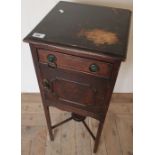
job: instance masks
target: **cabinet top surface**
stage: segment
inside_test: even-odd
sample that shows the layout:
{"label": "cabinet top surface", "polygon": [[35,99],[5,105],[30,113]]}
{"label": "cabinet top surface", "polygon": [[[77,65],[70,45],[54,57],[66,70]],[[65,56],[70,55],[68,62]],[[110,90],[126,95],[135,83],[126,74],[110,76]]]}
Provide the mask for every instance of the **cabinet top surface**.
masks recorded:
{"label": "cabinet top surface", "polygon": [[115,56],[124,59],[126,58],[127,45],[129,28],[130,22],[130,17],[131,13],[129,10],[112,8],[108,7],[87,5],[83,4],[73,3],[60,1],[46,16],[29,34],[23,41],[30,42],[43,43],[55,45],[59,45],[76,48],[87,50],[93,52],[102,54],[106,54],[110,56]]}

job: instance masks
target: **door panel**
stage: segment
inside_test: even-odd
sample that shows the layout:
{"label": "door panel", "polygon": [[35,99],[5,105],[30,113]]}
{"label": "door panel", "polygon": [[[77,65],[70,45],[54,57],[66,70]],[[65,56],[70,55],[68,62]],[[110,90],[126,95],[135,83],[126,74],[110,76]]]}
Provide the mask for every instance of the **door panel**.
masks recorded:
{"label": "door panel", "polygon": [[59,100],[63,100],[76,104],[83,105],[90,105],[95,104],[96,100],[95,102],[96,91],[91,88],[90,85],[76,82],[77,81],[72,81],[60,78],[61,77],[57,77],[56,79],[52,81],[52,90],[59,98]]}
{"label": "door panel", "polygon": [[46,99],[46,100],[50,100],[52,105],[52,101],[57,103],[58,105],[60,100],[61,104],[62,103],[77,107],[82,108],[86,110],[99,111],[103,111],[104,107],[105,107],[104,103],[104,99],[106,87],[106,80],[102,78],[98,78],[93,76],[82,74],[77,72],[60,69],[52,69],[47,66],[49,65],[44,64],[40,64],[41,74],[43,81],[49,81],[48,82],[47,87],[46,87],[44,82],[43,83],[43,87]]}

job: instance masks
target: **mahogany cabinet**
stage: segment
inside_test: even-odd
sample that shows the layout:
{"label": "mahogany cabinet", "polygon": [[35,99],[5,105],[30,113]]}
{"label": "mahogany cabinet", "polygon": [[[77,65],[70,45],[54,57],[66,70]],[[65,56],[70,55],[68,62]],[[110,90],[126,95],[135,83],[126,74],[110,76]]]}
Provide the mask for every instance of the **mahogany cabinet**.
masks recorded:
{"label": "mahogany cabinet", "polygon": [[[77,121],[81,121],[83,123],[90,134],[95,141],[94,150],[96,153],[101,133],[113,90],[121,63],[126,58],[126,54],[130,17],[130,12],[129,10],[95,6],[60,1],[46,16],[25,38],[24,41],[29,43],[30,46],[41,95],[50,136],[51,140],[54,139],[52,130],[56,127],[68,121],[73,119]],[[52,119],[49,114],[49,106],[53,106],[72,113],[71,117],[61,122],[56,125],[52,125]],[[95,137],[83,119],[88,116],[99,120],[99,128]]]}

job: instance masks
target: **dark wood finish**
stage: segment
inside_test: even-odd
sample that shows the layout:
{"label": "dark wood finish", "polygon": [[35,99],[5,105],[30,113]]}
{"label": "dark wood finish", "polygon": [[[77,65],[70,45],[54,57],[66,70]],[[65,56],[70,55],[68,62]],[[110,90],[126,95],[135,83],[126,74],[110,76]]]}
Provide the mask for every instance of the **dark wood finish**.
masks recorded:
{"label": "dark wood finish", "polygon": [[[88,111],[88,110],[92,112],[97,115],[102,115],[102,111],[104,111],[105,107],[105,106],[104,102],[108,83],[109,83],[106,79],[102,78],[99,78],[89,75],[71,71],[59,69],[58,68],[54,69],[49,68],[47,64],[40,64],[40,69],[42,73],[42,79],[46,79],[45,78],[49,81],[50,85],[50,90],[45,91],[44,93],[46,97],[46,100],[54,100],[54,102],[50,103],[50,104],[58,106],[61,105],[64,107],[67,105],[71,106],[75,108],[79,108]],[[71,112],[77,112],[75,111],[77,110],[73,111]],[[44,88],[44,84],[43,82],[43,86]]]}
{"label": "dark wood finish", "polygon": [[[62,45],[70,47],[75,47],[81,49],[92,51],[94,53],[103,53],[105,54],[123,58],[123,60],[126,56],[126,50],[128,31],[130,19],[130,10],[112,8],[108,7],[100,7],[88,5],[78,4],[60,1],[39,24],[35,28],[25,39],[25,41],[30,42],[37,42],[49,44]],[[32,36],[34,32],[38,32],[46,35],[44,39],[39,39]],[[103,36],[107,36],[108,40],[112,40],[116,36],[118,41],[117,41],[112,44],[106,42]],[[103,40],[102,44],[97,43]],[[62,10],[65,12],[61,13],[61,11]],[[98,42],[94,42],[98,40]]]}
{"label": "dark wood finish", "polygon": [[83,121],[83,123],[85,127],[93,139],[94,141],[96,138],[91,131],[85,121]]}
{"label": "dark wood finish", "polygon": [[54,140],[53,131],[52,133],[51,126],[52,124],[50,116],[49,108],[50,107],[45,104],[45,100],[43,99],[45,99],[44,92],[43,92],[41,83],[42,81],[40,71],[38,59],[36,52],[37,52],[36,48],[31,44],[30,45],[31,51],[33,59],[33,63],[35,68],[35,70],[37,77],[38,82],[41,94],[43,104],[45,115],[46,120],[49,133],[51,141],[52,140]]}
{"label": "dark wood finish", "polygon": [[[66,111],[71,112],[83,118],[89,116],[98,120],[99,120],[99,127],[95,138],[87,125],[83,122],[86,128],[94,139],[95,139],[94,152],[96,152],[98,147],[101,134],[113,90],[120,66],[121,61],[125,59],[126,55],[127,39],[129,26],[130,12],[126,10],[113,8],[92,6],[65,2],[59,2],[56,6],[41,22],[24,40],[25,41],[29,42],[32,54],[35,69],[40,89],[49,133],[51,140],[54,140],[52,129],[72,119],[72,117],[56,125],[52,126],[48,107],[53,106]],[[45,34],[44,38],[38,38],[31,36],[36,32]]]}
{"label": "dark wood finish", "polygon": [[70,118],[68,118],[65,120],[55,125],[51,126],[51,129],[53,129],[69,121],[73,119],[71,116]]}
{"label": "dark wood finish", "polygon": [[[69,70],[73,70],[90,74],[97,76],[102,76],[106,78],[110,77],[113,65],[110,63],[105,62],[101,61],[97,61],[93,59],[88,59],[70,55],[57,52],[58,51],[52,52],[54,51],[49,51],[41,49],[39,49],[38,52],[39,62],[42,63],[49,63],[48,60],[48,55],[54,55],[56,57],[56,61],[55,62],[58,68],[69,69]],[[90,70],[90,66],[93,64],[96,64],[99,68],[97,72],[93,72]]]}

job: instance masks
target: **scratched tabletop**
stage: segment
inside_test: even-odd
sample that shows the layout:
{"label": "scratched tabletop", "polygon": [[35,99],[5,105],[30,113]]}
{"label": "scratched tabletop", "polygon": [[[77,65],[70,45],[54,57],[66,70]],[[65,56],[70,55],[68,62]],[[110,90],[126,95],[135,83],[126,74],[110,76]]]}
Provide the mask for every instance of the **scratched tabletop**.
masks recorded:
{"label": "scratched tabletop", "polygon": [[92,52],[114,56],[124,59],[126,58],[127,46],[130,21],[131,11],[124,9],[119,9],[108,7],[100,6],[96,6],[67,2],[60,1],[46,16],[29,34],[24,40],[28,42],[36,42],[50,44],[55,45],[59,45],[87,50]]}

